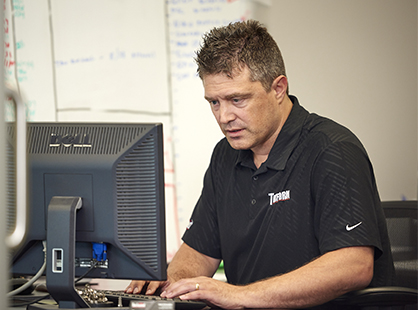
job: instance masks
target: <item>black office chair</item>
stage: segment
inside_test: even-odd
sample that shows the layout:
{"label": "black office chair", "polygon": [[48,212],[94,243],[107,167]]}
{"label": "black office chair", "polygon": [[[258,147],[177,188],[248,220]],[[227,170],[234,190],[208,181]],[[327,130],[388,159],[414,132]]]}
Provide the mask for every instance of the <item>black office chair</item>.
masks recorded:
{"label": "black office chair", "polygon": [[338,304],[343,305],[349,309],[377,309],[381,310],[386,309],[400,309],[407,310],[418,309],[418,290],[417,285],[418,273],[417,222],[418,206],[417,201],[385,201],[382,205],[386,218],[392,253],[394,262],[396,277],[396,286],[388,287],[369,288],[349,293],[336,300]]}
{"label": "black office chair", "polygon": [[418,236],[417,223],[417,214],[418,212],[417,201],[389,201],[381,203],[384,211],[387,223],[389,236],[391,244],[391,249],[395,267],[397,286],[407,287],[417,289],[418,275],[418,259],[417,240]]}

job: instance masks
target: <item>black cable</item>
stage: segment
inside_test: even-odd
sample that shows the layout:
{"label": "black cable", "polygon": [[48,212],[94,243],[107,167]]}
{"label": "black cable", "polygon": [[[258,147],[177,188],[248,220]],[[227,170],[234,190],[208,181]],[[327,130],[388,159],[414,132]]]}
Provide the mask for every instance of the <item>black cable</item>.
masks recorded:
{"label": "black cable", "polygon": [[77,279],[76,278],[75,283],[76,283],[80,281],[84,278],[93,270],[97,267],[98,263],[97,261],[94,261],[94,264],[81,276]]}

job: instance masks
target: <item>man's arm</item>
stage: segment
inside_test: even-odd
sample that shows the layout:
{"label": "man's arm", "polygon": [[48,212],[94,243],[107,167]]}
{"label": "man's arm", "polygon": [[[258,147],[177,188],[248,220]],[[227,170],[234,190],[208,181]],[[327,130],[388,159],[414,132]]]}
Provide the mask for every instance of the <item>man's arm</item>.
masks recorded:
{"label": "man's arm", "polygon": [[177,281],[181,279],[202,276],[212,277],[218,268],[220,263],[220,259],[215,259],[201,253],[188,246],[187,244],[183,243],[175,255],[172,261],[169,265],[167,271],[168,277],[173,281]]}
{"label": "man's arm", "polygon": [[[180,280],[167,287],[162,296],[171,297],[179,296],[183,299],[201,299],[219,307],[232,309],[237,308],[303,308],[322,304],[350,291],[364,288],[370,283],[373,273],[374,250],[370,247],[348,247],[329,252],[309,263],[291,272],[247,285],[243,286],[235,286],[205,277]],[[200,290],[195,290],[198,282]]]}
{"label": "man's arm", "polygon": [[198,252],[184,243],[183,243],[173,258],[167,269],[167,281],[162,282],[154,281],[150,282],[144,281],[132,281],[124,291],[128,293],[139,293],[143,290],[143,286],[147,286],[146,294],[154,294],[156,290],[161,286],[163,291],[169,284],[184,278],[190,278],[202,276],[212,277],[219,265],[220,261],[219,259],[215,259]]}

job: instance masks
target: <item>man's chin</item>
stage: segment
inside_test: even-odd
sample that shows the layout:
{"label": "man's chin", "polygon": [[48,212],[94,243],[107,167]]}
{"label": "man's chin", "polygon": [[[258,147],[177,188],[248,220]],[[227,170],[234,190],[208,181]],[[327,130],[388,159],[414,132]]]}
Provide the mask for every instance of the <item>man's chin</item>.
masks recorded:
{"label": "man's chin", "polygon": [[227,137],[227,140],[231,147],[235,149],[236,150],[246,150],[250,149],[250,146],[246,143],[240,139],[236,139],[230,138]]}

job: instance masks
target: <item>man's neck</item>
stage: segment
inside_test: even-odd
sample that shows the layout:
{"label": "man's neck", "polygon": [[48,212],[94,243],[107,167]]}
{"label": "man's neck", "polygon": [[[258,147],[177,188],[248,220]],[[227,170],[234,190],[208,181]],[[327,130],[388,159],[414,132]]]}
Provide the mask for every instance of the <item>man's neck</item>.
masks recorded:
{"label": "man's neck", "polygon": [[268,145],[264,145],[263,149],[253,149],[253,160],[255,165],[258,170],[262,164],[263,163],[267,160],[271,150],[273,146],[289,115],[291,111],[293,106],[292,102],[288,96],[286,96],[286,98],[282,104],[282,110],[283,116],[282,121],[281,121],[277,131],[272,136]]}
{"label": "man's neck", "polygon": [[262,164],[263,163],[267,160],[268,156],[268,154],[266,155],[257,155],[253,153],[253,160],[255,165],[258,170]]}

